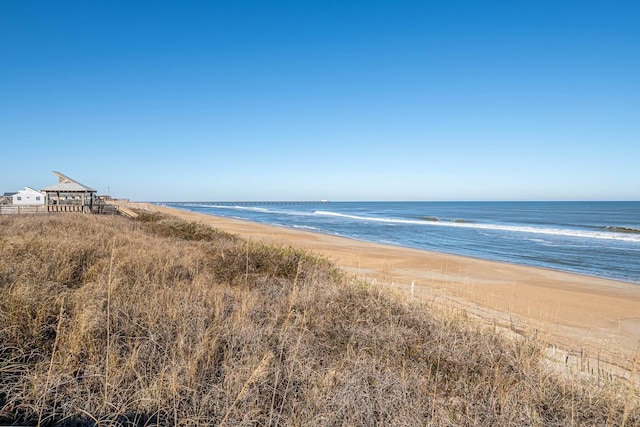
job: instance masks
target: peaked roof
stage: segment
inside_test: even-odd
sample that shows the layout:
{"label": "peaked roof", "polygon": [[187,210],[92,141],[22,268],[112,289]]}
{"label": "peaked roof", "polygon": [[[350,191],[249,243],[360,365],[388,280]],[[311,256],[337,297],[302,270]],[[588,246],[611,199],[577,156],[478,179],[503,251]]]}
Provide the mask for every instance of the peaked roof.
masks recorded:
{"label": "peaked roof", "polygon": [[39,191],[27,186],[25,186],[24,190],[19,190],[19,192],[14,194],[29,192],[41,194],[44,194]]}
{"label": "peaked roof", "polygon": [[52,171],[58,178],[58,183],[48,187],[43,188],[42,191],[48,191],[71,192],[95,192],[97,191],[76,181],[72,179],[57,171]]}

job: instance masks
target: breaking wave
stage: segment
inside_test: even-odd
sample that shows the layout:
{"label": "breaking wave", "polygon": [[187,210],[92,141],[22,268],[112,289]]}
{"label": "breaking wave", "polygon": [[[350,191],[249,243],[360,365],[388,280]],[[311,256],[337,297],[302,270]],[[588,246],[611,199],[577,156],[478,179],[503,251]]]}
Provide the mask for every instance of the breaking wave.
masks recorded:
{"label": "breaking wave", "polygon": [[[448,221],[428,219],[405,219],[372,217],[346,214],[328,211],[315,211],[314,214],[322,216],[345,218],[361,221],[375,222],[393,224],[404,224],[428,226],[454,227],[481,230],[494,230],[545,235],[552,235],[570,237],[625,241],[640,243],[640,230],[632,229],[625,229],[624,227],[615,227],[615,230],[609,229],[605,231],[584,230],[564,228],[553,228],[496,224],[491,224],[464,222],[459,220],[453,221]],[[621,229],[630,231],[621,231]]]}

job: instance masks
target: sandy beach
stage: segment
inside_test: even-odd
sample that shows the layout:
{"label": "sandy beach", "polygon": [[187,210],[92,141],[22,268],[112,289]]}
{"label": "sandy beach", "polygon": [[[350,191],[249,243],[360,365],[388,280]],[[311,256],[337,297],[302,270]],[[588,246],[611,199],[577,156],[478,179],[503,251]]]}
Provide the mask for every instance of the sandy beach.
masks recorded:
{"label": "sandy beach", "polygon": [[629,369],[640,345],[640,285],[537,268],[487,261],[452,255],[365,242],[333,236],[218,217],[143,203],[131,204],[135,208],[154,210],[174,215],[183,219],[203,223],[248,239],[264,241],[291,246],[324,255],[346,271],[357,276],[417,297],[435,300],[466,311],[486,321],[512,330],[533,332],[549,342],[550,348],[559,347],[558,358],[584,364],[585,360],[604,361]]}

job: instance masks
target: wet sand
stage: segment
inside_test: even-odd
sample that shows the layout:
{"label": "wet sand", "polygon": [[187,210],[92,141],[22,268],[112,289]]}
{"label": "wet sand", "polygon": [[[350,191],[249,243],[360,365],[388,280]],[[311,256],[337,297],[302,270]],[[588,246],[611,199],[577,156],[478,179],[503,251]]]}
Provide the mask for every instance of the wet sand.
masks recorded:
{"label": "wet sand", "polygon": [[416,297],[427,298],[462,309],[487,321],[513,330],[534,332],[554,346],[568,350],[569,354],[586,356],[598,361],[605,360],[629,369],[640,345],[640,285],[561,272],[546,269],[508,264],[440,253],[365,242],[334,236],[219,217],[148,204],[132,204],[132,207],[155,210],[209,225],[245,238],[291,246],[324,255],[346,271],[379,284],[389,286]]}

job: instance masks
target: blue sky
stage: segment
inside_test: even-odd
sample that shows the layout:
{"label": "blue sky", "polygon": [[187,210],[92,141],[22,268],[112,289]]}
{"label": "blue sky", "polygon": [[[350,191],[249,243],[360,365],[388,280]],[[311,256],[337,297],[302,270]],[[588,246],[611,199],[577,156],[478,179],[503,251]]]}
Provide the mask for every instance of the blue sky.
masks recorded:
{"label": "blue sky", "polygon": [[106,194],[150,201],[211,200],[640,200],[640,1],[301,1],[51,1],[1,0],[0,11],[0,191],[15,191],[25,186],[39,188],[55,183],[55,169]]}

